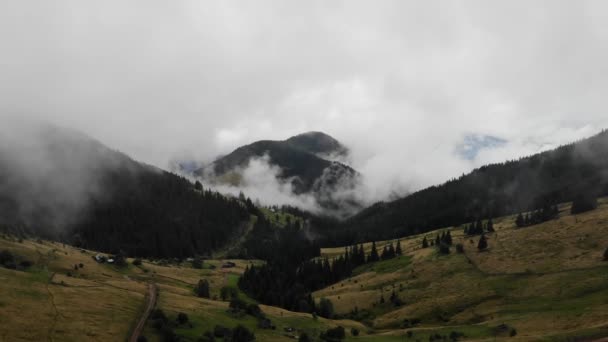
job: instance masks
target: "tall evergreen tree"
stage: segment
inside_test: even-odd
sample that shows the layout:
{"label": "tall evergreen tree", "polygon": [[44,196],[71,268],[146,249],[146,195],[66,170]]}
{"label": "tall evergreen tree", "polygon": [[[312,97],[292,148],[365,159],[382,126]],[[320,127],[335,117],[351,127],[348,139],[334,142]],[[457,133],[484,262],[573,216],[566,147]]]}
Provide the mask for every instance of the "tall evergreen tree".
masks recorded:
{"label": "tall evergreen tree", "polygon": [[516,226],[519,227],[524,227],[525,225],[525,221],[523,216],[522,213],[519,213],[515,221]]}
{"label": "tall evergreen tree", "polygon": [[399,239],[397,242],[395,251],[396,255],[401,256],[403,254],[401,244]]}
{"label": "tall evergreen tree", "polygon": [[483,250],[487,249],[488,245],[487,242],[485,235],[481,235],[480,239],[479,240],[478,245],[477,247],[479,251],[483,251]]}
{"label": "tall evergreen tree", "polygon": [[493,222],[492,218],[489,218],[487,225],[487,230],[488,232],[492,232],[496,231],[494,229]]}
{"label": "tall evergreen tree", "polygon": [[379,257],[375,242],[376,241],[372,242],[372,246],[370,254],[367,261],[370,262],[374,262],[379,261],[380,258]]}
{"label": "tall evergreen tree", "polygon": [[422,248],[428,248],[429,244],[427,239],[426,236],[425,236],[422,241]]}

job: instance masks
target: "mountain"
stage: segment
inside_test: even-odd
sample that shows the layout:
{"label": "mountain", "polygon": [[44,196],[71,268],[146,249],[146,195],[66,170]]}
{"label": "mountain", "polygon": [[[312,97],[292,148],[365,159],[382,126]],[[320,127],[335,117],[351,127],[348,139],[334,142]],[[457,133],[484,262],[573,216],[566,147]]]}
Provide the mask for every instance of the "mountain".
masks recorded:
{"label": "mountain", "polygon": [[360,204],[352,197],[342,195],[345,191],[355,189],[359,180],[359,173],[349,166],[333,159],[342,159],[348,157],[348,149],[335,139],[328,135],[320,132],[310,132],[295,136],[283,141],[262,140],[238,148],[229,154],[217,159],[211,164],[192,172],[195,176],[204,178],[214,183],[228,183],[235,186],[242,185],[242,170],[248,167],[249,163],[255,159],[267,159],[268,165],[281,169],[278,177],[279,181],[291,183],[294,194],[312,194],[322,207],[331,211],[352,213],[361,208]]}
{"label": "mountain", "polygon": [[250,220],[249,208],[246,204],[210,191],[199,191],[186,179],[154,167],[137,162],[122,153],[111,150],[100,143],[80,133],[60,128],[41,125],[32,126],[26,125],[12,131],[20,134],[12,134],[7,130],[0,135],[0,229],[26,235],[36,235],[71,242],[79,246],[114,253],[121,251],[134,256],[180,257],[209,253],[221,247],[229,240],[246,228]]}
{"label": "mountain", "polygon": [[603,131],[595,136],[545,152],[516,160],[484,166],[458,178],[439,185],[427,188],[400,199],[390,202],[381,202],[363,210],[333,230],[326,232],[333,244],[349,242],[387,239],[420,233],[447,226],[455,226],[481,218],[495,217],[540,208],[547,205],[571,201],[578,196],[596,197],[608,194],[608,131]]}

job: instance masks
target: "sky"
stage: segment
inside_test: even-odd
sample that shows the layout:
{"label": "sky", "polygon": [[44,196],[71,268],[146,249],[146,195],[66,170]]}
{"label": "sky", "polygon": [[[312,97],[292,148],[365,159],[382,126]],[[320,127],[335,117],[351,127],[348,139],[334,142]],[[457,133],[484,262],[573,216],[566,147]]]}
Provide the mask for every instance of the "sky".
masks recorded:
{"label": "sky", "polygon": [[606,107],[608,75],[608,3],[604,1],[324,1],[88,1],[42,1],[0,0],[0,119],[21,118],[40,120],[79,130],[138,160],[166,169],[175,159],[207,162],[240,146],[261,139],[283,139],[307,131],[324,131],[351,148],[351,165],[365,176],[365,196],[372,201],[402,194],[456,177],[481,165],[528,155],[595,134],[608,126]]}

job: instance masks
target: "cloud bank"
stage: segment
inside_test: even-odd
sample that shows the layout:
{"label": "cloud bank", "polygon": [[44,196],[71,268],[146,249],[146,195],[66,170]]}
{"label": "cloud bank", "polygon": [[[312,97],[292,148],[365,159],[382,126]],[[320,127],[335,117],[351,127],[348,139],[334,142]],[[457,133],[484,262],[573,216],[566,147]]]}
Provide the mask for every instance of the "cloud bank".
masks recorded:
{"label": "cloud bank", "polygon": [[[308,130],[325,131],[351,148],[352,166],[364,175],[363,195],[369,202],[412,191],[446,180],[481,165],[530,154],[596,133],[608,125],[604,94],[608,86],[608,3],[599,1],[486,2],[482,1],[444,2],[375,1],[300,2],[266,1],[253,3],[226,1],[58,1],[38,3],[11,0],[0,3],[0,120],[9,115],[42,120],[78,129],[140,160],[166,169],[172,159],[209,161],[245,143],[263,139],[282,139]],[[479,149],[473,158],[463,158],[456,149],[470,136],[493,136],[506,142],[498,146]],[[289,203],[279,188],[272,191],[272,200]]]}

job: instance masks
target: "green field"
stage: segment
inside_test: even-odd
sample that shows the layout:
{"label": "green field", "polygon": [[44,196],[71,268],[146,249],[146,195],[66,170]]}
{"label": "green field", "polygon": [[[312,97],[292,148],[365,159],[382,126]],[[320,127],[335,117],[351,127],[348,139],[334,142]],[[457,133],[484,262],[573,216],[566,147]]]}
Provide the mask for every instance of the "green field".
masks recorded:
{"label": "green field", "polygon": [[[347,341],[425,341],[458,335],[460,340],[565,341],[586,336],[590,340],[608,335],[608,262],[602,260],[602,253],[608,245],[608,204],[602,199],[597,210],[575,216],[569,215],[568,205],[561,206],[560,218],[520,230],[514,226],[513,216],[495,219],[495,233],[489,234],[489,249],[483,253],[476,250],[477,239],[463,236],[461,227],[451,227],[422,235],[402,238],[403,256],[361,266],[354,271],[353,276],[314,293],[315,299],[324,298],[331,300],[340,320],[315,319],[311,314],[290,312],[279,308],[259,305],[263,312],[272,322],[276,330],[259,328],[257,319],[249,315],[232,313],[220,298],[221,287],[231,287],[246,304],[257,304],[237,287],[238,277],[246,267],[259,261],[233,260],[235,268],[221,268],[226,260],[205,260],[203,269],[194,269],[190,263],[144,260],[142,265],[123,268],[97,263],[91,258],[97,253],[47,241],[20,240],[8,235],[0,236],[0,248],[33,262],[33,266],[24,271],[0,269],[0,341],[80,341],[84,340],[117,341],[126,339],[143,307],[148,281],[158,284],[159,292],[157,306],[174,322],[180,312],[189,316],[189,324],[175,327],[175,332],[186,341],[194,341],[218,325],[232,328],[240,324],[255,332],[258,341],[290,341],[303,332],[315,337],[328,328],[340,325],[346,328]],[[441,255],[433,248],[420,248],[424,235],[430,238],[450,228],[455,243],[464,244],[464,253],[457,253],[454,247],[449,255]],[[196,298],[194,288],[201,278],[209,281],[211,299]],[[149,323],[144,332],[150,341],[161,341],[160,333]],[[343,247],[322,250],[323,255],[333,257],[344,251]],[[393,291],[402,303],[399,307],[388,301]],[[393,241],[376,242],[379,249]],[[350,333],[353,328],[360,332],[357,338]],[[363,246],[369,251],[371,242]]]}

